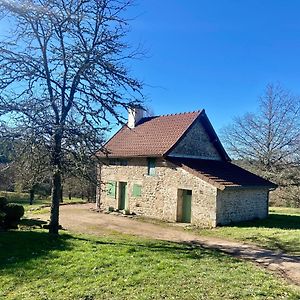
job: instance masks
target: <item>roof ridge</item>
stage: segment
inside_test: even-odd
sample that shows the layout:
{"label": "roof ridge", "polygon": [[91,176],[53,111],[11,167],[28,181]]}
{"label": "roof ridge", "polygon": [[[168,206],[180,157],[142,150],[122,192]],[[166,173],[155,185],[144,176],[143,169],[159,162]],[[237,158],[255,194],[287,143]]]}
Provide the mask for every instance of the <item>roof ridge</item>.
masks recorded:
{"label": "roof ridge", "polygon": [[[150,118],[159,117],[171,116],[180,115],[189,114],[196,113],[200,113],[204,110],[202,109],[198,109],[198,110],[186,112],[173,113],[169,114],[157,115],[153,116],[149,116]],[[147,118],[149,117],[144,117]]]}
{"label": "roof ridge", "polygon": [[125,125],[104,145],[110,153],[108,154],[112,157],[122,156],[136,156],[143,155],[150,156],[154,155],[163,156],[178,140],[199,117],[206,110],[203,109],[190,112],[183,112],[158,116],[151,116],[142,118],[133,129],[129,128]]}

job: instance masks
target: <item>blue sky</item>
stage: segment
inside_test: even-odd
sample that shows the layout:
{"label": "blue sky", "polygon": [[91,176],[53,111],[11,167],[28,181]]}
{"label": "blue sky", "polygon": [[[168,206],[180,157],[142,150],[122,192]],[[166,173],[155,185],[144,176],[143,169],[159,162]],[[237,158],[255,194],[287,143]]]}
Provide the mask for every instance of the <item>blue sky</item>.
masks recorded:
{"label": "blue sky", "polygon": [[217,131],[232,120],[233,116],[239,115],[256,109],[258,97],[262,94],[267,83],[278,82],[295,93],[300,95],[300,1],[254,0],[211,0],[207,1],[199,0],[136,0],[136,6],[129,11],[130,15],[137,16],[131,23],[132,30],[129,36],[130,43],[134,45],[141,42],[147,51],[147,58],[136,62],[131,66],[133,74],[142,79],[146,84],[144,91],[147,98],[147,105],[151,107],[156,115],[196,110],[204,108]]}
{"label": "blue sky", "polygon": [[[131,30],[128,36],[129,43],[133,46],[142,43],[148,57],[131,63],[132,74],[145,82],[144,93],[146,97],[146,105],[150,107],[156,115],[198,110],[204,107],[217,132],[224,126],[230,123],[233,117],[256,109],[258,97],[262,94],[267,83],[274,82],[280,82],[283,86],[296,94],[300,94],[300,0],[144,0],[135,0],[136,5],[128,11],[128,15],[135,18],[130,22]],[[7,25],[3,21],[0,25],[0,33],[4,32]]]}

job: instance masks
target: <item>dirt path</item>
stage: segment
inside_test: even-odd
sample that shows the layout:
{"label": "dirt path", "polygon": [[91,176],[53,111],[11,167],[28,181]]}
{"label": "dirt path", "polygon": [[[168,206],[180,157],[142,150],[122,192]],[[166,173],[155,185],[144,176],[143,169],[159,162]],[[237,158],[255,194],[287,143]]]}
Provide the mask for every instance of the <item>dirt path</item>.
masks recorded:
{"label": "dirt path", "polygon": [[[284,254],[278,254],[272,251],[256,247],[252,245],[210,237],[204,237],[183,231],[181,228],[177,228],[173,226],[163,226],[156,224],[151,224],[124,217],[97,213],[91,210],[93,204],[82,204],[78,205],[65,205],[61,207],[61,223],[64,228],[73,232],[98,235],[105,235],[112,231],[115,231],[128,234],[167,241],[191,243],[205,248],[216,249],[239,258],[249,260],[270,270],[277,272],[295,284],[300,286],[300,257]],[[34,215],[34,217],[40,218],[46,221],[49,215]]]}

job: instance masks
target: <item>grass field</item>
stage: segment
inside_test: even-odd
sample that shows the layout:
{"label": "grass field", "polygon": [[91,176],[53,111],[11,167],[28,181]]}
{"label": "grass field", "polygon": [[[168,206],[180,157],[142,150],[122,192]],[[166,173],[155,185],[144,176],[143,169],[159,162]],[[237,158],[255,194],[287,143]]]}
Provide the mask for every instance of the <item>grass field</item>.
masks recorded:
{"label": "grass field", "polygon": [[[300,291],[281,279],[249,262],[241,261],[216,251],[194,247],[190,245],[150,240],[118,234],[114,234],[104,237],[94,237],[86,235],[62,234],[56,238],[49,236],[45,230],[33,229],[34,222],[43,222],[25,219],[19,231],[0,232],[0,299],[15,300],[56,300],[145,299],[201,299],[205,300],[250,299],[300,299]],[[300,209],[271,208],[269,218],[265,220],[250,222],[208,230],[191,229],[203,235],[210,235],[247,241],[272,249],[277,249],[296,254],[300,253]],[[29,199],[15,198],[9,200],[20,203]],[[44,205],[50,202],[39,202],[34,205]]]}
{"label": "grass field", "polygon": [[[8,192],[4,191],[0,191],[0,196],[3,196],[7,198],[9,202],[17,203],[23,205],[25,209],[25,211],[38,209],[43,207],[46,206],[50,206],[51,202],[51,198],[49,197],[41,197],[38,195],[36,196],[33,204],[31,206],[29,203],[29,194],[27,193]],[[64,197],[63,199],[63,203],[65,204],[74,203],[79,203],[86,202],[80,198],[72,198],[70,201],[69,199]]]}
{"label": "grass field", "polygon": [[255,244],[259,246],[274,250],[281,251],[292,254],[300,255],[300,209],[294,208],[270,207],[270,214],[268,218],[264,220],[259,220],[239,223],[228,226],[219,227],[214,229],[201,230],[197,229],[190,229],[202,235],[212,236],[229,239],[233,239]]}
{"label": "grass field", "polygon": [[84,236],[63,234],[57,238],[51,238],[45,231],[13,231],[0,233],[0,299],[38,300],[42,299],[65,300],[127,299],[214,299],[299,299],[300,293],[290,286],[286,282],[247,262],[240,261],[216,251],[201,249],[181,244],[148,240],[120,235],[99,238]]}

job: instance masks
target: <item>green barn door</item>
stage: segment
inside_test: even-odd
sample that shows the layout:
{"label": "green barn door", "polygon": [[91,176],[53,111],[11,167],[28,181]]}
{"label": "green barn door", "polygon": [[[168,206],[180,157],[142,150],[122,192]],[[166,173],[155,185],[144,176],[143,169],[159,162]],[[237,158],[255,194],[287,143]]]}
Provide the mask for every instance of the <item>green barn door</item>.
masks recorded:
{"label": "green barn door", "polygon": [[124,210],[127,209],[127,183],[125,182],[119,182],[119,208],[120,210]]}
{"label": "green barn door", "polygon": [[182,222],[186,223],[190,223],[191,221],[191,209],[192,191],[190,190],[183,190],[182,205]]}

